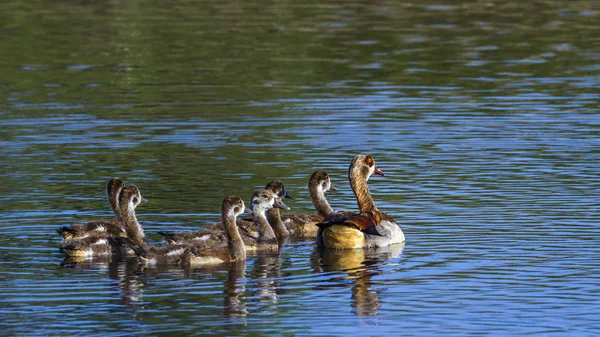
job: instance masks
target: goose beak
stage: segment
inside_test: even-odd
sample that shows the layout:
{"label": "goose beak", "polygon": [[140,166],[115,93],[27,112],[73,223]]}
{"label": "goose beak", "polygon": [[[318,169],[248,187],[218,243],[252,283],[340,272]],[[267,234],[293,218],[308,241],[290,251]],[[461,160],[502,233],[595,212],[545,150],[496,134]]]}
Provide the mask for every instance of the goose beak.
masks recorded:
{"label": "goose beak", "polygon": [[329,190],[331,191],[335,191],[333,192],[337,191],[336,187],[332,184],[334,183],[330,183],[330,187]]}
{"label": "goose beak", "polygon": [[281,199],[275,198],[273,206],[274,208],[278,208],[286,210],[290,210],[291,209],[280,200]]}
{"label": "goose beak", "polygon": [[142,203],[146,203],[149,201],[143,197],[141,197],[141,201]]}
{"label": "goose beak", "polygon": [[252,215],[254,214],[251,208],[246,208],[244,212],[241,214],[245,214]]}
{"label": "goose beak", "polygon": [[379,169],[376,167],[374,173],[381,176],[384,176],[384,172]]}

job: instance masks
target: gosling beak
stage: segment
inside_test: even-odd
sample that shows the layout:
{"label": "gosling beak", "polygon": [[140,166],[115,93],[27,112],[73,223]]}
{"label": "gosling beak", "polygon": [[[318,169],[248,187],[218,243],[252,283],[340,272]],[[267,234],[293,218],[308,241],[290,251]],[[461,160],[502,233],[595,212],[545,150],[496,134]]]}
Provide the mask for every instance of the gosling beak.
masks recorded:
{"label": "gosling beak", "polygon": [[142,203],[146,203],[149,201],[143,197],[141,197],[141,201]]}
{"label": "gosling beak", "polygon": [[286,210],[290,210],[291,209],[280,200],[281,199],[275,198],[274,201],[273,207],[276,208],[278,208]]}
{"label": "gosling beak", "polygon": [[330,182],[330,186],[329,190],[331,191],[335,191],[333,192],[337,191],[336,187],[331,183]]}
{"label": "gosling beak", "polygon": [[381,176],[384,176],[384,172],[379,169],[376,167],[374,173]]}
{"label": "gosling beak", "polygon": [[251,208],[246,208],[244,212],[241,214],[245,214],[252,215],[254,214]]}

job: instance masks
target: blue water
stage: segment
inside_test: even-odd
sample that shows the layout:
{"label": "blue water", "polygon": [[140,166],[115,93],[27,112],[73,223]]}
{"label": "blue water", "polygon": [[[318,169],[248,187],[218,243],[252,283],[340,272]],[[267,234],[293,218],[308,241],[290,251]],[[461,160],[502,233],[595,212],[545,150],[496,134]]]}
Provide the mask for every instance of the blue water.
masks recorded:
{"label": "blue water", "polygon": [[[600,188],[600,116],[599,112],[600,50],[597,45],[597,9],[593,1],[562,1],[425,4],[418,2],[386,3],[209,3],[181,2],[25,3],[9,1],[1,5],[0,156],[0,326],[6,336],[165,336],[169,335],[386,336],[597,336],[600,331],[598,284],[598,211]],[[220,200],[233,193],[248,200],[253,191],[274,179],[281,179],[292,196],[290,213],[314,213],[306,186],[311,172],[326,168],[339,191],[327,195],[334,209],[356,209],[356,202],[347,181],[347,169],[353,155],[370,153],[386,176],[368,180],[377,207],[394,217],[406,234],[406,245],[371,251],[319,252],[311,240],[289,242],[278,252],[249,256],[246,262],[193,270],[170,267],[143,269],[133,257],[124,261],[63,261],[55,228],[77,222],[112,217],[104,192],[106,180],[115,176],[137,185],[149,202],[136,210],[150,241],[159,244],[158,231],[190,231],[219,220]]]}

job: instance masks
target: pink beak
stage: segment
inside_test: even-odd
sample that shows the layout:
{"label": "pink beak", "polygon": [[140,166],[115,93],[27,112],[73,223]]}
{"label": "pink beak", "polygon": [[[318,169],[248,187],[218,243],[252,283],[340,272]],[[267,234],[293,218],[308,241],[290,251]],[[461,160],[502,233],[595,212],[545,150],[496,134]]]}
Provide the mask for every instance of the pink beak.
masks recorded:
{"label": "pink beak", "polygon": [[384,172],[379,169],[376,167],[374,173],[381,176],[384,176]]}

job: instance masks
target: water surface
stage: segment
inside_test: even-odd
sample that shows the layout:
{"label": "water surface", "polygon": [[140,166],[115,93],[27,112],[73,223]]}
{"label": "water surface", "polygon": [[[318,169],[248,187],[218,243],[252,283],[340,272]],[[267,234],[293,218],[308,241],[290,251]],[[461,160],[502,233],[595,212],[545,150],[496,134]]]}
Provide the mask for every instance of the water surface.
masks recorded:
{"label": "water surface", "polygon": [[[599,127],[600,46],[597,42],[598,9],[595,1],[547,1],[532,2],[384,2],[232,3],[179,1],[175,4],[156,1],[128,2],[4,2],[0,7],[1,48],[0,109],[0,325],[8,336],[64,336],[261,335],[462,336],[475,335],[596,336],[599,332],[598,261]],[[279,253],[252,255],[247,262],[202,269],[165,268],[141,270],[136,260],[63,263],[55,228],[72,223],[112,216],[103,192],[107,179],[117,176],[137,185],[150,202],[138,207],[138,217],[151,241],[159,243],[158,231],[192,230],[218,220],[221,199],[234,193],[248,200],[253,191],[274,179],[281,179],[294,198],[287,203],[295,213],[313,213],[306,185],[311,172],[326,168],[338,190],[328,198],[335,209],[356,209],[356,203],[347,181],[347,168],[354,154],[370,153],[386,175],[368,180],[378,207],[394,217],[406,233],[406,245],[371,251],[319,252],[310,240],[287,243]]]}

